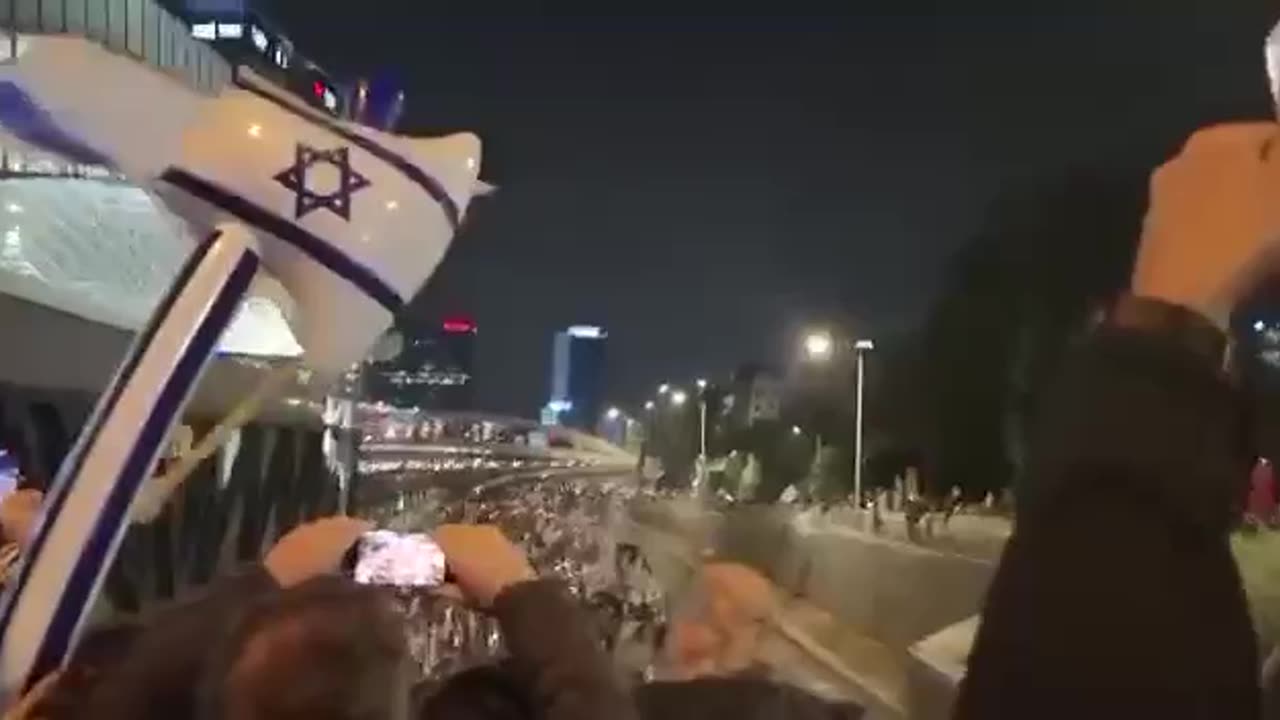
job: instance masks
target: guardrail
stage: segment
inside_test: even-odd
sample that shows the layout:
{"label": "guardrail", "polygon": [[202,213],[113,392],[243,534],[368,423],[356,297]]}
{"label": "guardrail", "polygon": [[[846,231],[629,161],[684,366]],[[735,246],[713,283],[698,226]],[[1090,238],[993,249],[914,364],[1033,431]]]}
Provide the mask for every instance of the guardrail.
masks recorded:
{"label": "guardrail", "polygon": [[193,89],[204,94],[215,95],[232,80],[233,70],[230,64],[210,46],[191,37],[189,26],[150,0],[0,0],[0,28],[9,31],[9,59],[17,55],[18,34],[75,34],[94,41],[115,52],[127,55],[180,79]]}

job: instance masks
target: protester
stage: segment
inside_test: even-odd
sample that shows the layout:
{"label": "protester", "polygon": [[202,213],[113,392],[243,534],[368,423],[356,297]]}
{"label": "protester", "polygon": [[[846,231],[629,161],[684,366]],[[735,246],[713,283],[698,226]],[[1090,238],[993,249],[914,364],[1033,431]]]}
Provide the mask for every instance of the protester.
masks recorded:
{"label": "protester", "polygon": [[1246,523],[1256,528],[1261,528],[1274,525],[1277,505],[1276,490],[1276,481],[1273,466],[1267,458],[1261,458],[1255,463],[1250,479],[1250,488],[1246,508]]}
{"label": "protester", "polygon": [[[369,525],[351,518],[328,518],[290,531],[267,555],[262,566],[219,582],[198,599],[166,609],[151,619],[129,654],[98,683],[78,717],[99,719],[200,718],[223,720],[287,720],[294,718],[349,720],[399,720],[409,714],[409,660],[403,624],[382,592],[333,575],[346,551]],[[445,524],[433,532],[457,583],[445,593],[498,616],[511,657],[509,672],[525,689],[539,719],[632,718],[634,710],[591,631],[589,616],[560,581],[537,578],[525,555],[494,527]]]}
{"label": "protester", "polygon": [[128,656],[143,629],[139,624],[125,621],[97,628],[88,633],[68,660],[55,683],[51,682],[45,686],[38,701],[31,701],[31,716],[43,720],[72,720],[80,716],[83,703],[109,670]]}
{"label": "protester", "polygon": [[43,492],[33,489],[20,489],[8,494],[0,502],[0,529],[5,543],[12,543],[24,549],[33,537],[43,500]]}
{"label": "protester", "polygon": [[1130,290],[1075,352],[1048,403],[1033,441],[1028,481],[1019,496],[1019,519],[991,586],[955,714],[959,719],[1044,718],[1259,718],[1258,654],[1241,583],[1227,539],[1241,508],[1252,455],[1245,446],[1241,399],[1224,369],[1231,311],[1280,263],[1280,128],[1273,123],[1220,126],[1195,134],[1176,158],[1156,172]]}
{"label": "protester", "polygon": [[733,675],[750,670],[755,660],[764,627],[773,617],[778,607],[770,582],[751,568],[735,563],[712,562],[704,565],[684,603],[671,622],[664,651],[668,675],[677,680],[716,675]]}
{"label": "protester", "polygon": [[262,565],[252,566],[220,579],[193,598],[158,609],[143,620],[145,628],[127,657],[110,669],[87,697],[82,717],[107,720],[193,718],[199,709],[195,691],[213,648],[248,605],[271,594],[335,572],[345,552],[370,525],[365,521],[337,516],[304,524],[287,533],[266,555]]}
{"label": "protester", "polygon": [[198,717],[213,720],[405,720],[409,713],[409,695],[413,678],[403,624],[385,593],[338,575],[314,577],[284,591],[265,595],[247,607],[224,638],[211,650],[197,709]]}
{"label": "protester", "polygon": [[853,704],[832,703],[794,687],[772,681],[761,661],[763,635],[774,623],[780,608],[771,583],[754,569],[736,563],[714,562],[704,565],[687,602],[673,619],[665,650],[667,680],[639,686],[635,692],[638,712],[647,720],[679,720],[701,718],[735,720],[780,720],[857,719],[863,715],[863,709]]}
{"label": "protester", "polygon": [[[771,621],[778,607],[771,584],[757,572],[740,564],[717,562],[705,564],[668,634],[663,673],[671,679],[636,686],[632,695],[640,718],[650,720],[856,720],[863,716],[863,709],[853,704],[828,702],[799,689],[769,680],[763,667],[757,664],[764,625]],[[527,686],[509,669],[509,662],[460,672],[423,700],[418,713],[419,720],[535,720],[542,717],[529,700]]]}
{"label": "protester", "polygon": [[43,492],[33,489],[20,489],[4,497],[0,502],[0,532],[3,536],[3,541],[0,545],[0,585],[7,584],[12,574],[16,569],[22,553],[33,539],[43,500]]}

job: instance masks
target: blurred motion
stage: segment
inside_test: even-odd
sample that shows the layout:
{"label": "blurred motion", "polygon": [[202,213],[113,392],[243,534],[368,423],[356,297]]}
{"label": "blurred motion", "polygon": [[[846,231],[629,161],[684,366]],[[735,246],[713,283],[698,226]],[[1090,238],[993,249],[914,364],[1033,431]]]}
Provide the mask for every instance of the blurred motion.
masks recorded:
{"label": "blurred motion", "polygon": [[46,720],[1008,720],[1280,718],[1280,275],[1280,25],[1270,9],[996,4],[917,17],[860,6],[840,17],[771,16],[768,31],[717,10],[710,24],[673,16],[621,27],[541,16],[517,23],[454,16],[429,2],[334,8],[266,0],[0,0],[0,700],[10,716]]}

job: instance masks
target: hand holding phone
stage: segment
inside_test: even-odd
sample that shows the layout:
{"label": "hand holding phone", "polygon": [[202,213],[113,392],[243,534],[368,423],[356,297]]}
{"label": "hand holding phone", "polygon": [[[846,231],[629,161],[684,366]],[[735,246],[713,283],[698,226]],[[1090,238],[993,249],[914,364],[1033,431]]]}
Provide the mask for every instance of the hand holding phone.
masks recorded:
{"label": "hand holding phone", "polygon": [[340,569],[345,554],[372,525],[367,521],[344,516],[337,516],[320,519],[301,525],[289,531],[267,552],[263,565],[281,587],[292,587],[313,578],[336,572]]}
{"label": "hand holding phone", "polygon": [[496,527],[488,525],[442,525],[435,530],[434,537],[447,559],[452,577],[464,599],[480,609],[488,609],[505,589],[522,582],[534,579],[536,575],[523,550],[516,546]]}

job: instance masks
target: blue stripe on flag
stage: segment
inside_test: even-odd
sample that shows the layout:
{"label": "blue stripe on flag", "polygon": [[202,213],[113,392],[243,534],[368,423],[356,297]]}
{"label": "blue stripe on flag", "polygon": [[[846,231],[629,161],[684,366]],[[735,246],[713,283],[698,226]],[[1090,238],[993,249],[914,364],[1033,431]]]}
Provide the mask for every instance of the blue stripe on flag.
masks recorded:
{"label": "blue stripe on flag", "polygon": [[176,168],[171,168],[161,175],[162,180],[194,197],[229,213],[248,225],[268,233],[295,247],[313,260],[353,285],[393,315],[397,315],[403,308],[405,300],[373,270],[354,260],[344,252],[327,241],[239,195],[228,192],[189,172]]}
{"label": "blue stripe on flag", "polygon": [[0,611],[0,645],[4,645],[12,615],[29,579],[33,567],[42,554],[48,537],[60,514],[71,487],[72,479],[78,477],[86,453],[96,442],[104,421],[110,417],[120,396],[131,380],[142,356],[177,299],[209,252],[220,233],[215,232],[196,248],[188,258],[143,330],[135,339],[129,353],[78,439],[77,443],[62,464],[53,486],[48,493],[43,517],[31,546],[25,555],[15,582],[6,589]]}
{"label": "blue stripe on flag", "polygon": [[105,571],[114,547],[127,528],[129,510],[140,486],[147,478],[169,430],[179,415],[183,406],[257,272],[259,261],[253,252],[246,252],[232,271],[187,345],[174,370],[163,386],[105,502],[91,535],[85,544],[60,599],[35,660],[32,677],[38,678],[58,667],[66,655],[82,616],[86,612],[99,576]]}
{"label": "blue stripe on flag", "polygon": [[0,126],[17,138],[41,149],[57,154],[70,161],[78,163],[112,167],[112,160],[61,127],[56,120],[17,85],[11,82],[0,82]]}

